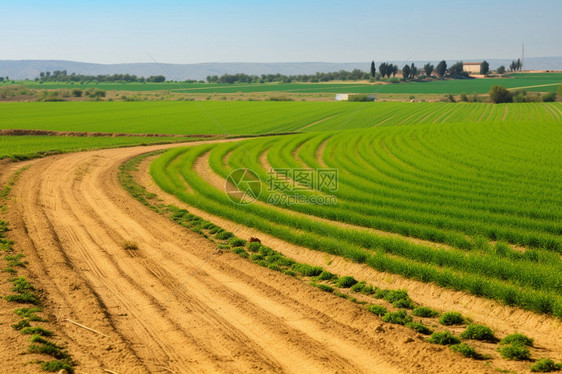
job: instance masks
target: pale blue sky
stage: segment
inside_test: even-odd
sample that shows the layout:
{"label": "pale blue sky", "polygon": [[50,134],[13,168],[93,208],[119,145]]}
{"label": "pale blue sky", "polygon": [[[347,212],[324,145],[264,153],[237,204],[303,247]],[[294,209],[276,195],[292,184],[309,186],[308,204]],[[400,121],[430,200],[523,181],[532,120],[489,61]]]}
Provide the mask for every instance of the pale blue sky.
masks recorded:
{"label": "pale blue sky", "polygon": [[411,56],[413,60],[517,58],[524,41],[527,57],[562,56],[562,0],[542,0],[530,1],[514,0],[426,1],[412,0],[390,1],[330,0],[316,1],[257,1],[253,0],[161,1],[132,0],[60,1],[0,0],[0,59],[59,59],[103,63],[151,62],[150,53],[158,62],[177,63],[220,62],[300,62],[304,61],[353,62],[376,60],[404,60]]}

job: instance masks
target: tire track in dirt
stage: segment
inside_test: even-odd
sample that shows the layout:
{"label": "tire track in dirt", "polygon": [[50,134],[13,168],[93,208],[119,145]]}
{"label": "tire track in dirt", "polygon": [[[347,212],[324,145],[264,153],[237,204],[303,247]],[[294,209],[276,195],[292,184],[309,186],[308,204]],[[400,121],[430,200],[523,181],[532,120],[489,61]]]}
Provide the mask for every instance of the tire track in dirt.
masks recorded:
{"label": "tire track in dirt", "polygon": [[[385,357],[391,354],[385,343],[373,329],[379,324],[363,309],[303,284],[297,280],[252,264],[231,253],[216,255],[185,287],[181,288],[164,308],[159,307],[216,248],[209,241],[180,227],[138,203],[120,187],[116,174],[119,165],[134,155],[167,146],[153,146],[69,154],[39,160],[24,174],[14,190],[13,215],[18,217],[15,238],[23,244],[35,243],[34,249],[25,249],[26,255],[35,251],[32,268],[49,301],[49,308],[59,321],[69,317],[109,335],[107,339],[61,323],[59,330],[67,332],[70,352],[81,362],[78,371],[99,372],[106,368],[122,373],[153,372],[408,372],[399,357]],[[133,252],[123,250],[122,243],[126,240],[133,240],[140,248]]]}

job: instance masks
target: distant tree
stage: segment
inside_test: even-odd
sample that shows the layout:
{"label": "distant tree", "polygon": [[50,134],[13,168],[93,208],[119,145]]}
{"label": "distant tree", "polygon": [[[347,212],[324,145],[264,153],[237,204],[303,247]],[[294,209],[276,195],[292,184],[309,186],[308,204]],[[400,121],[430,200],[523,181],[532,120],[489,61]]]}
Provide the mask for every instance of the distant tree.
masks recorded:
{"label": "distant tree", "polygon": [[493,85],[490,90],[489,93],[490,99],[491,99],[493,103],[509,103],[513,101],[513,96],[511,92],[505,88],[501,86],[497,85]]}
{"label": "distant tree", "polygon": [[463,71],[463,63],[462,61],[458,61],[458,62],[451,66],[448,70],[449,74],[453,77],[458,77],[462,75]]}
{"label": "distant tree", "polygon": [[382,78],[384,78],[388,73],[388,64],[386,63],[381,63],[379,66],[379,71]]}
{"label": "distant tree", "polygon": [[391,64],[392,70],[391,69],[393,77],[395,77],[398,71],[398,66],[396,65]]}
{"label": "distant tree", "polygon": [[83,92],[81,89],[76,88],[72,90],[71,93],[73,97],[81,97]]}
{"label": "distant tree", "polygon": [[510,71],[520,71],[522,68],[522,63],[520,59],[516,59],[518,60],[513,60],[511,64],[510,65]]}
{"label": "distant tree", "polygon": [[372,61],[371,64],[370,71],[371,77],[373,77],[374,78],[376,74],[376,69],[374,61]]}
{"label": "distant tree", "polygon": [[439,62],[435,69],[439,77],[443,77],[445,74],[447,70],[447,64],[445,60],[441,60],[443,61]]}
{"label": "distant tree", "polygon": [[157,83],[165,82],[166,79],[165,76],[161,75],[156,75],[158,76],[151,76],[145,80],[148,82],[152,82]]}
{"label": "distant tree", "polygon": [[550,92],[542,96],[542,101],[545,102],[554,102],[556,101],[557,93],[555,92]]}
{"label": "distant tree", "polygon": [[506,69],[505,70],[505,66],[501,65],[503,66],[498,67],[497,72],[499,74],[504,74]]}
{"label": "distant tree", "polygon": [[488,62],[484,60],[481,64],[480,67],[480,74],[485,75],[487,75],[489,71],[489,64]]}
{"label": "distant tree", "polygon": [[0,82],[4,81],[4,77],[0,77]]}
{"label": "distant tree", "polygon": [[410,67],[410,75],[414,80],[418,73],[418,70],[414,63],[412,63]]}
{"label": "distant tree", "polygon": [[430,64],[432,63],[426,63],[428,64],[424,65],[424,69],[425,75],[429,77],[432,73],[434,69],[434,65]]}
{"label": "distant tree", "polygon": [[408,80],[411,71],[410,66],[406,64],[402,69],[403,78],[405,81]]}

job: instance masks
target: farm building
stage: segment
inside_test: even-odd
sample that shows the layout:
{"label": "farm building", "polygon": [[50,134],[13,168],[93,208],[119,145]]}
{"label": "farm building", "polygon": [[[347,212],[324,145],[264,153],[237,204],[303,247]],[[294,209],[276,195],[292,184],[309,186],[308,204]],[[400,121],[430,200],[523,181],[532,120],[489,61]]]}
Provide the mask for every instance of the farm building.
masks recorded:
{"label": "farm building", "polygon": [[479,74],[480,72],[481,62],[470,62],[466,63],[463,63],[463,70],[464,72],[473,73]]}
{"label": "farm building", "polygon": [[373,94],[369,95],[348,94],[336,94],[335,99],[337,101],[376,101],[376,95]]}
{"label": "farm building", "polygon": [[336,94],[335,99],[337,101],[347,101],[349,99],[349,95],[347,94]]}

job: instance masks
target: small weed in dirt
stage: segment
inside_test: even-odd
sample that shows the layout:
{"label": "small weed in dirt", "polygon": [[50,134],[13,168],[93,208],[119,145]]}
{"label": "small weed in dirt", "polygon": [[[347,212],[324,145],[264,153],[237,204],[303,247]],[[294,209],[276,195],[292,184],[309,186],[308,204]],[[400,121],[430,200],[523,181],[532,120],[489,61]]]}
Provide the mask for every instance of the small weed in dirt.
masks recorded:
{"label": "small weed in dirt", "polygon": [[461,338],[466,339],[470,339],[491,342],[496,342],[498,339],[494,335],[493,331],[489,327],[475,324],[470,324],[466,329],[460,336]]}
{"label": "small weed in dirt", "polygon": [[26,318],[30,320],[31,321],[42,322],[46,322],[47,320],[36,315],[36,313],[41,312],[41,308],[20,308],[15,310],[15,314],[24,318]]}
{"label": "small weed in dirt", "polygon": [[14,267],[25,267],[27,263],[20,260],[25,256],[22,254],[18,254],[14,255],[5,255],[4,258],[8,263],[8,266],[13,268]]}
{"label": "small weed in dirt", "polygon": [[383,316],[388,313],[387,309],[385,307],[377,305],[369,305],[368,307],[367,305],[367,310],[376,315]]}
{"label": "small weed in dirt", "polygon": [[9,295],[3,298],[9,302],[14,302],[24,304],[31,304],[36,305],[40,304],[38,299],[35,295],[30,292],[26,291],[26,292],[19,294]]}
{"label": "small weed in dirt", "polygon": [[431,309],[432,308],[424,307],[417,307],[412,311],[412,315],[420,317],[429,318],[437,317],[439,314],[438,312]]}
{"label": "small weed in dirt", "polygon": [[451,345],[460,344],[460,339],[451,334],[448,330],[444,332],[434,332],[428,340],[428,342],[434,344],[447,345]]}
{"label": "small weed in dirt", "polygon": [[28,347],[28,352],[31,353],[45,354],[57,359],[70,359],[70,355],[65,351],[61,350],[60,348],[53,344],[35,344]]}
{"label": "small weed in dirt", "polygon": [[357,283],[350,288],[350,291],[353,292],[357,293],[362,291],[365,286],[366,288],[366,282],[362,281]]}
{"label": "small weed in dirt", "polygon": [[530,352],[528,348],[524,345],[520,344],[508,344],[510,345],[505,345],[499,348],[498,349],[502,357],[507,358],[505,359],[511,360],[522,361],[530,359]]}
{"label": "small weed in dirt", "polygon": [[123,244],[123,248],[126,250],[138,250],[138,246],[135,242],[131,241],[125,241]]}
{"label": "small weed in dirt", "polygon": [[407,323],[406,326],[421,334],[428,335],[432,334],[433,331],[423,324],[424,323],[418,322],[409,322],[411,323]]}
{"label": "small weed in dirt", "polygon": [[21,330],[21,333],[25,335],[39,335],[48,337],[53,335],[53,331],[47,330],[41,327],[26,327]]}
{"label": "small weed in dirt", "polygon": [[318,288],[323,291],[327,292],[332,293],[334,292],[334,288],[324,284],[320,284],[313,282],[311,282],[310,285],[311,285]]}
{"label": "small weed in dirt", "polygon": [[224,231],[217,233],[215,236],[216,239],[221,240],[225,240],[229,239],[235,235],[231,232]]}
{"label": "small weed in dirt", "polygon": [[410,300],[406,290],[386,290],[384,293],[383,298],[388,301],[388,302],[393,303],[400,300]]}
{"label": "small weed in dirt", "polygon": [[545,358],[538,360],[535,364],[531,366],[531,372],[547,372],[560,371],[562,368],[562,363],[556,363],[552,360],[550,359]]}
{"label": "small weed in dirt", "polygon": [[337,275],[334,274],[327,271],[323,271],[315,278],[318,280],[326,281],[330,281],[338,278]]}
{"label": "small weed in dirt", "polygon": [[23,293],[30,290],[34,290],[33,286],[23,277],[18,277],[16,278],[10,278],[9,281],[13,283],[12,291],[14,292]]}
{"label": "small weed in dirt", "polygon": [[16,330],[19,331],[27,327],[31,327],[31,326],[28,319],[22,319],[17,323],[11,326]]}
{"label": "small weed in dirt", "polygon": [[524,335],[519,333],[515,333],[507,336],[500,341],[500,344],[504,345],[509,344],[519,345],[530,346],[532,347],[535,340]]}
{"label": "small weed in dirt", "polygon": [[368,285],[364,287],[363,287],[360,292],[365,295],[371,295],[375,293],[376,291],[376,287],[375,289],[372,285]]}
{"label": "small weed in dirt", "polygon": [[405,325],[406,324],[412,322],[412,317],[408,315],[406,311],[404,310],[400,310],[396,312],[389,312],[385,314],[382,318],[383,321],[395,324]]}
{"label": "small weed in dirt", "polygon": [[393,304],[396,308],[405,309],[413,309],[414,307],[414,305],[412,301],[408,298],[409,299],[401,299],[394,302]]}
{"label": "small weed in dirt", "polygon": [[320,267],[312,266],[310,265],[297,263],[292,266],[292,270],[303,275],[304,276],[308,276],[312,277],[317,276],[322,273],[323,269]]}
{"label": "small weed in dirt", "polygon": [[245,248],[239,247],[235,247],[237,248],[233,248],[232,251],[237,254],[244,258],[249,258],[249,254],[243,249]]}
{"label": "small weed in dirt", "polygon": [[344,277],[340,277],[336,282],[336,287],[341,288],[349,288],[358,283],[352,276],[342,276]]}
{"label": "small weed in dirt", "polygon": [[454,325],[460,325],[465,323],[465,321],[461,314],[457,312],[447,312],[442,315],[439,319],[439,323],[440,323],[447,326]]}
{"label": "small weed in dirt", "polygon": [[43,362],[41,365],[41,369],[46,372],[58,372],[62,370],[65,370],[70,374],[74,373],[74,370],[72,366],[65,362],[58,360],[52,360],[54,361]]}
{"label": "small weed in dirt", "polygon": [[261,246],[261,244],[257,242],[249,242],[246,247],[247,247],[247,250],[251,252],[258,252]]}
{"label": "small weed in dirt", "polygon": [[481,354],[477,352],[476,352],[474,348],[465,343],[461,343],[459,344],[455,344],[450,347],[450,348],[455,352],[461,353],[463,356],[477,360],[481,360],[487,358]]}
{"label": "small weed in dirt", "polygon": [[242,239],[234,237],[229,240],[229,244],[233,247],[243,247],[246,245],[246,241]]}

